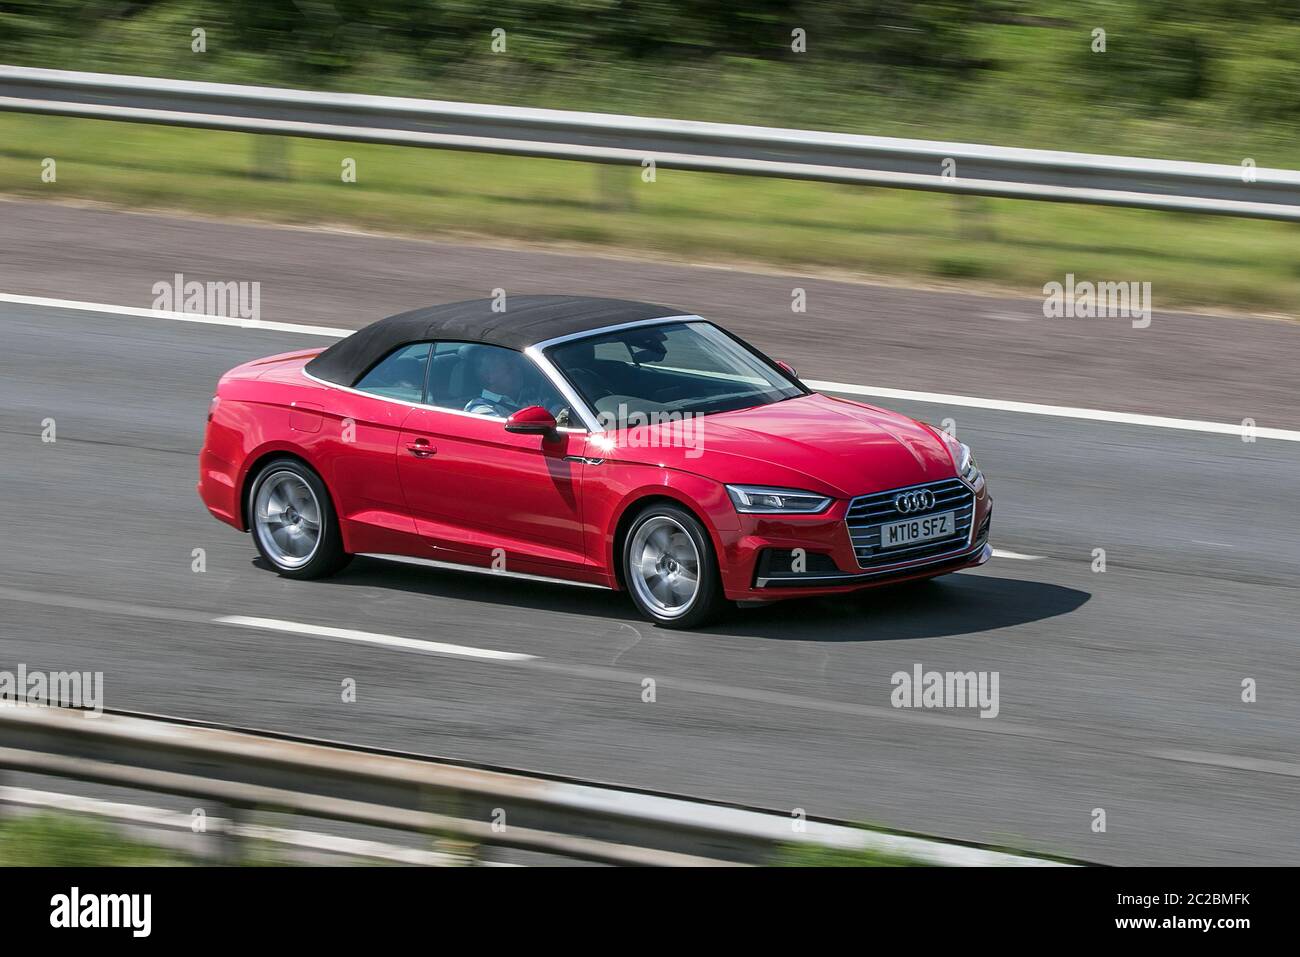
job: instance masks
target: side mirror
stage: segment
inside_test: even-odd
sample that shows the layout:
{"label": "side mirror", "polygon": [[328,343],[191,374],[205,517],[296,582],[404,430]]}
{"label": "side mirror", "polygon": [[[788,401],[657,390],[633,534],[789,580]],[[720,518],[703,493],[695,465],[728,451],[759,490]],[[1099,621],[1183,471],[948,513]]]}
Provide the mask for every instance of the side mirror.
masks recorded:
{"label": "side mirror", "polygon": [[553,415],[546,408],[539,406],[529,406],[515,412],[508,417],[505,424],[505,430],[510,433],[548,435],[554,433],[557,428],[557,423]]}
{"label": "side mirror", "polygon": [[798,375],[796,369],[788,363],[782,360],[777,360],[775,363],[791,376],[797,379]]}

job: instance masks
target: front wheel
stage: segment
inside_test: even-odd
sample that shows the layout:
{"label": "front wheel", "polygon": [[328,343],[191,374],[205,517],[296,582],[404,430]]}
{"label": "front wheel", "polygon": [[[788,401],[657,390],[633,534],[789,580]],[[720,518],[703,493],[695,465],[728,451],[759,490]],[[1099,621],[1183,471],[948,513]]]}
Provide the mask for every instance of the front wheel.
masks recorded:
{"label": "front wheel", "polygon": [[259,473],[250,490],[249,515],[253,538],[261,557],[283,576],[299,579],[310,579],[328,576],[342,569],[352,559],[343,549],[337,517],[325,485],[316,473],[294,458],[281,458],[268,463]]}
{"label": "front wheel", "polygon": [[686,629],[697,627],[716,617],[725,603],[714,551],[706,531],[697,519],[683,508],[667,504],[650,506],[636,518],[626,537],[623,552],[624,581],[635,604],[644,617],[665,628]]}

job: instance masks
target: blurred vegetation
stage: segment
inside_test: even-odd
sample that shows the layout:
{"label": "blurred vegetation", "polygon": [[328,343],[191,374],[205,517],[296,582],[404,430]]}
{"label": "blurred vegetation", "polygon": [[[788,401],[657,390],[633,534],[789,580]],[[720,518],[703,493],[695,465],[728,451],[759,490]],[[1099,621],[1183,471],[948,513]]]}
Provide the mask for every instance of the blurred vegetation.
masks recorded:
{"label": "blurred vegetation", "polygon": [[[1300,168],[1300,0],[749,0],[499,0],[0,0],[0,63],[649,115],[1218,162]],[[83,199],[293,223],[327,223],[421,236],[484,238],[608,248],[694,262],[707,260],[1016,289],[1031,294],[1066,274],[1150,280],[1158,308],[1218,306],[1295,315],[1300,298],[1299,229],[1293,224],[1059,204],[957,198],[917,192],[661,171],[655,184],[641,183],[638,170],[598,169],[573,163],[358,144],[250,136],[0,113],[0,191],[36,198]],[[40,180],[42,158],[58,158],[58,184]],[[357,160],[357,182],[340,182],[340,158]],[[206,30],[206,52],[192,52],[192,30]],[[795,29],[806,30],[807,53],[790,49]],[[506,51],[493,53],[493,30],[506,30]],[[1105,31],[1106,52],[1092,52],[1098,29]]]}
{"label": "blurred vegetation", "polygon": [[43,814],[0,820],[0,867],[27,866],[59,867],[142,866],[173,866],[194,863],[190,859],[154,846],[124,838],[109,826],[96,821],[66,815]]}
{"label": "blurred vegetation", "polygon": [[[1300,165],[1300,0],[747,0],[499,0],[488,5],[478,0],[0,0],[0,61],[26,65],[756,123],[1235,162],[1248,155],[1260,165]],[[206,53],[191,52],[191,31],[206,30]],[[792,51],[792,30],[806,31],[806,53]],[[493,30],[505,30],[506,50],[492,52]],[[1095,29],[1106,30],[1106,52],[1093,52]]]}
{"label": "blurred vegetation", "polygon": [[807,844],[791,844],[784,847],[773,862],[773,866],[786,867],[927,867],[932,865],[908,858],[865,849],[854,850],[833,848]]}
{"label": "blurred vegetation", "polygon": [[[55,813],[0,819],[0,867],[114,867],[137,866],[199,866],[204,863],[190,856],[125,837],[112,825],[80,816]],[[867,850],[840,850],[809,845],[786,845],[772,862],[775,867],[879,867],[926,866],[910,859]],[[287,862],[257,842],[249,842],[242,866],[286,866]],[[461,845],[462,852],[470,852],[471,848]]]}

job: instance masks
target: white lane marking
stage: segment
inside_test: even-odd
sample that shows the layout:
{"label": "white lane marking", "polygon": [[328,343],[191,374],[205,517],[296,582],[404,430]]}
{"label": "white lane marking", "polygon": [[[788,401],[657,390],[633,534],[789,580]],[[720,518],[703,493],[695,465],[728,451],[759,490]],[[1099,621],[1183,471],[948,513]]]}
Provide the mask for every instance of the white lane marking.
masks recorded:
{"label": "white lane marking", "polygon": [[[1059,417],[1237,436],[1242,437],[1246,429],[1239,423],[1224,423],[1074,407],[1066,407],[1024,402],[876,387],[866,387],[853,384],[824,381],[804,380],[805,384],[814,390],[872,397],[896,399]],[[1254,437],[1300,442],[1300,430],[1254,427]]]}
{"label": "white lane marking", "polygon": [[1171,761],[1198,764],[1236,770],[1300,778],[1300,764],[1259,758],[1203,752],[1178,750],[1152,751],[1154,757]]}
{"label": "white lane marking", "polygon": [[[1226,435],[1242,436],[1244,425],[1094,409],[885,388],[818,380],[803,380],[813,390],[871,397],[898,399],[994,410]],[[265,330],[291,332],[342,338],[352,334],[353,330],[279,322],[253,321],[193,313],[172,312],[107,304],[8,294],[0,294],[0,302],[148,318],[157,318]],[[1256,438],[1300,442],[1300,430],[1255,427],[1252,432]]]}
{"label": "white lane marking", "polygon": [[238,627],[279,631],[337,640],[376,645],[431,654],[504,661],[523,661],[536,660],[536,656],[520,653],[498,651],[394,636],[349,629],[336,628],[275,619],[241,616],[223,616],[212,619],[216,623]]}
{"label": "white lane marking", "polygon": [[[1048,731],[1002,719],[998,722],[982,722],[939,713],[921,713],[853,702],[821,700],[799,695],[717,684],[696,679],[667,676],[662,679],[675,688],[697,694],[719,696],[742,701],[874,719],[898,720],[966,732],[995,734],[1089,747],[1096,745],[1092,738],[1063,731]],[[201,612],[162,607],[152,608],[114,601],[80,598],[68,594],[40,593],[0,586],[0,599],[63,608],[74,607],[116,615],[171,620],[190,624],[223,623]],[[1300,766],[1201,752],[1161,751],[1138,749],[1113,753],[1174,761],[1216,765],[1252,772],[1300,776]],[[640,684],[643,680],[641,672],[620,671],[610,668],[538,659],[529,667],[564,676]],[[251,621],[276,621],[265,619],[247,619]],[[230,623],[238,623],[239,619],[232,617]]]}
{"label": "white lane marking", "polygon": [[272,331],[295,332],[340,338],[351,334],[351,330],[294,323],[260,321],[197,313],[157,310],[147,308],[7,294],[0,294],[0,302],[24,305],[123,315],[133,317],[162,319]]}
{"label": "white lane marking", "polygon": [[1041,560],[1044,556],[1031,555],[1000,549],[992,549],[992,556],[996,558],[1000,558],[1022,560]]}

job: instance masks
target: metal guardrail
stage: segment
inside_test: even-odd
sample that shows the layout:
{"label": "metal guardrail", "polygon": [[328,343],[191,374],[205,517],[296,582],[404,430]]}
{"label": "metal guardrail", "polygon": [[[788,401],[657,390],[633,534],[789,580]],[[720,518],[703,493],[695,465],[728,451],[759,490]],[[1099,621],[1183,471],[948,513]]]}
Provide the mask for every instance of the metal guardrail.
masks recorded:
{"label": "metal guardrail", "polygon": [[1001,197],[1300,221],[1300,172],[1240,165],[1195,163],[641,117],[365,95],[358,95],[0,66],[0,110],[257,133],[414,146],[636,166],[653,159],[655,167]]}
{"label": "metal guardrail", "polygon": [[196,798],[237,821],[249,811],[272,811],[418,833],[473,845],[512,848],[563,858],[613,864],[660,866],[703,866],[770,863],[783,845],[803,843],[846,850],[870,850],[927,863],[961,865],[1053,865],[1051,861],[810,820],[794,828],[790,816],[509,772],[443,763],[435,760],[154,718],[107,713],[94,718],[75,710],[12,704],[0,707],[0,768]]}

